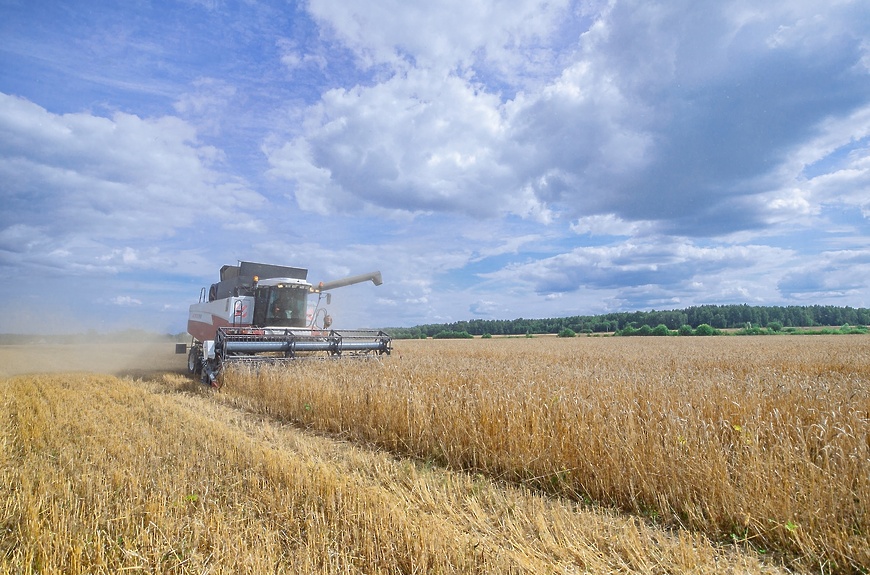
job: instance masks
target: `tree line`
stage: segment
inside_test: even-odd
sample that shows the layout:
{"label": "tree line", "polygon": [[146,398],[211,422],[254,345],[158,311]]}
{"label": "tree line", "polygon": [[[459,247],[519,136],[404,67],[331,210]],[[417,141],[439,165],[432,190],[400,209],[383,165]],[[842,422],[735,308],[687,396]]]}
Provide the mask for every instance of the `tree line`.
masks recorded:
{"label": "tree line", "polygon": [[717,329],[744,328],[748,325],[767,328],[771,324],[787,327],[840,326],[847,324],[854,326],[864,326],[870,324],[870,309],[821,305],[803,306],[752,306],[744,304],[694,306],[680,310],[619,312],[597,315],[563,317],[559,318],[498,320],[475,319],[450,323],[426,324],[408,328],[386,328],[394,339],[432,337],[443,332],[465,332],[475,336],[493,335],[556,334],[568,328],[577,333],[603,333],[621,331],[628,327],[635,328],[663,325],[672,331],[687,325],[693,328],[705,324]]}

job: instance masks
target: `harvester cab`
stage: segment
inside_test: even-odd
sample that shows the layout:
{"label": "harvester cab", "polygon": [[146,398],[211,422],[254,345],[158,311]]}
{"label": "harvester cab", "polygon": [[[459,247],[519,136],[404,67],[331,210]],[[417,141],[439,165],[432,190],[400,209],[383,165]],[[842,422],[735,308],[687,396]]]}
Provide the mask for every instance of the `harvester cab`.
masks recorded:
{"label": "harvester cab", "polygon": [[221,280],[200,292],[199,302],[189,306],[188,331],[192,338],[191,345],[178,344],[176,353],[188,353],[189,372],[201,376],[202,383],[220,386],[219,376],[227,364],[240,362],[257,364],[265,362],[272,363],[307,358],[366,357],[391,353],[391,337],[381,330],[335,330],[326,307],[331,301],[329,290],[367,281],[379,286],[382,282],[380,271],[313,285],[307,282],[307,269],[241,261],[238,266],[223,266],[220,271]]}
{"label": "harvester cab", "polygon": [[301,281],[289,282],[284,279],[277,280],[264,280],[256,286],[254,298],[253,326],[264,327],[268,326],[302,328],[309,326],[307,321],[308,309],[307,297],[311,288],[310,284]]}

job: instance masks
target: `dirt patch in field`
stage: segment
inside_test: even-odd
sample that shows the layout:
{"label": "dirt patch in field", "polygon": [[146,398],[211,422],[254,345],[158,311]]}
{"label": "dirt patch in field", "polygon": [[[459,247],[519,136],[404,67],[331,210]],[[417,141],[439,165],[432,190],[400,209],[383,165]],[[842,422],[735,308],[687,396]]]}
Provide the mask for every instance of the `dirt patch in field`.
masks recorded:
{"label": "dirt patch in field", "polygon": [[19,345],[0,345],[0,377],[8,377],[21,374],[67,372],[93,372],[145,379],[153,379],[164,373],[187,373],[186,364],[187,360],[186,355],[175,354],[174,342],[156,342],[126,343],[81,343],[59,344],[54,343]]}

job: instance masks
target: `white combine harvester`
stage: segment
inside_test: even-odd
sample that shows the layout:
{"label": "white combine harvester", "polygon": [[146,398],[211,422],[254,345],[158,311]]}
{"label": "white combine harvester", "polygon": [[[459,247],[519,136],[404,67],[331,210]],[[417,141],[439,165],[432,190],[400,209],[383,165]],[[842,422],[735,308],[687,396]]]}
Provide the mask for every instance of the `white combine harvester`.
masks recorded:
{"label": "white combine harvester", "polygon": [[[303,358],[337,358],[345,356],[361,357],[391,353],[391,337],[381,330],[331,330],[332,320],[325,306],[331,302],[331,294],[325,293],[329,290],[371,280],[376,286],[382,283],[380,271],[313,285],[307,282],[307,269],[241,261],[237,266],[226,265],[221,268],[219,282],[201,290],[199,301],[189,307],[188,332],[192,337],[191,345],[177,344],[175,353],[188,353],[188,367],[191,374],[199,375],[205,385],[219,386],[219,376],[227,364],[237,362],[255,363],[288,361]],[[317,294],[316,301],[308,302],[311,294]]]}

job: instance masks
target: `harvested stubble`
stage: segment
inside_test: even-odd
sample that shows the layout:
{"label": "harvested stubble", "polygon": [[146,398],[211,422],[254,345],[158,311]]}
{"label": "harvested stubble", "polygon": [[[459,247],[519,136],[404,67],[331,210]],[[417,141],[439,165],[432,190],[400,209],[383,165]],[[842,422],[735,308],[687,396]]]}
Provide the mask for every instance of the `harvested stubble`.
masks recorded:
{"label": "harvested stubble", "polygon": [[394,356],[381,362],[314,362],[286,368],[228,373],[223,397],[285,420],[385,447],[392,451],[532,486],[556,494],[630,510],[665,525],[688,528],[720,541],[733,541],[783,558],[793,569],[864,573],[870,563],[870,340],[863,336],[783,337],[772,338],[551,338],[397,342]]}
{"label": "harvested stubble", "polygon": [[100,376],[75,374],[19,377],[0,381],[0,478],[6,490],[0,496],[0,572],[7,573],[645,573],[776,573],[781,571],[731,549],[718,549],[696,533],[670,534],[648,524],[602,510],[586,509],[521,488],[495,483],[479,475],[451,472],[308,433],[212,401],[208,395],[183,393],[188,384],[178,376],[166,375],[156,384]]}

